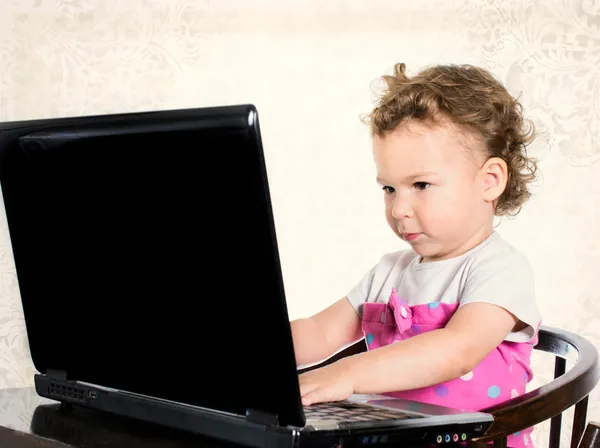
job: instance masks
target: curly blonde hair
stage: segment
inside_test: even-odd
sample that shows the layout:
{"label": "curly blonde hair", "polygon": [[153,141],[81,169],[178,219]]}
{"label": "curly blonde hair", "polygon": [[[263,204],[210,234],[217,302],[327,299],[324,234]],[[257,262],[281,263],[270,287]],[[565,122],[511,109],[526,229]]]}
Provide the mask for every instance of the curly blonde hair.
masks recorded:
{"label": "curly blonde hair", "polygon": [[405,63],[397,63],[394,68],[394,74],[382,76],[387,87],[379,98],[375,107],[365,120],[370,125],[372,134],[382,137],[403,122],[414,120],[435,124],[447,119],[480,139],[487,151],[487,158],[498,157],[506,162],[508,169],[507,186],[497,202],[495,212],[497,216],[518,214],[522,206],[531,197],[527,185],[535,180],[537,169],[536,161],[527,155],[527,146],[536,138],[533,123],[523,117],[521,104],[485,69],[469,65],[439,65],[427,68],[412,77],[407,76]]}

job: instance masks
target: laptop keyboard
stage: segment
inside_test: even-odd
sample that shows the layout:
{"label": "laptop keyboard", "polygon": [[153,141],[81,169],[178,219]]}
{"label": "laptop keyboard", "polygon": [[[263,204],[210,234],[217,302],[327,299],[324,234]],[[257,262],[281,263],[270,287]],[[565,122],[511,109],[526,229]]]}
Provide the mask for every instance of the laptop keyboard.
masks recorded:
{"label": "laptop keyboard", "polygon": [[329,420],[333,420],[339,423],[362,422],[393,420],[397,420],[411,418],[419,418],[419,415],[405,413],[399,410],[389,410],[377,408],[366,404],[341,402],[339,403],[320,403],[304,407],[304,412],[307,419]]}

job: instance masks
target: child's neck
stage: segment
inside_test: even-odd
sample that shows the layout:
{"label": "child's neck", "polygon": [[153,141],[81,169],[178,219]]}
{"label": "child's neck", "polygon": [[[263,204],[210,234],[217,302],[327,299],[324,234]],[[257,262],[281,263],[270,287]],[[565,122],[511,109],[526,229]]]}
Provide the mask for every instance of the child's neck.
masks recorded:
{"label": "child's neck", "polygon": [[440,261],[455,258],[460,256],[468,252],[481,244],[489,238],[492,234],[494,230],[492,224],[488,227],[483,227],[475,234],[465,242],[461,245],[455,249],[449,254],[447,256],[431,258],[429,257],[420,257],[420,263],[424,263]]}

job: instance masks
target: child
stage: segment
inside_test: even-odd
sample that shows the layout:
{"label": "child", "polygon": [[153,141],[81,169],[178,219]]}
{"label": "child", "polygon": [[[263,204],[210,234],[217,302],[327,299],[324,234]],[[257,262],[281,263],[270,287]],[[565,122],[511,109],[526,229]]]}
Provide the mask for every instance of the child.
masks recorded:
{"label": "child", "polygon": [[[542,319],[535,303],[533,273],[527,259],[494,231],[493,217],[517,213],[529,196],[527,185],[535,178],[536,164],[526,155],[526,147],[533,139],[533,128],[526,128],[520,105],[486,70],[471,66],[434,66],[409,78],[404,64],[396,64],[393,76],[384,76],[387,88],[369,117],[377,179],[383,191],[387,222],[395,234],[412,248],[386,254],[345,297],[314,316],[291,322],[298,365],[323,360],[345,346],[365,337],[369,350],[299,376],[303,404],[345,399],[354,393],[383,393],[397,397],[458,408],[480,410],[525,393],[527,383],[531,380],[530,357]],[[509,446],[532,446],[529,429],[509,437]]]}

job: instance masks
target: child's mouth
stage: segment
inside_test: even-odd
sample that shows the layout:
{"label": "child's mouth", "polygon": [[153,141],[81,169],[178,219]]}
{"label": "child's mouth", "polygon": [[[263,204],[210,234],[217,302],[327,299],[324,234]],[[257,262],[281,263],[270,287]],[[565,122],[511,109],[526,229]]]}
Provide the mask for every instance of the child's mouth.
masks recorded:
{"label": "child's mouth", "polygon": [[407,242],[416,240],[421,234],[419,233],[402,233],[403,237]]}

